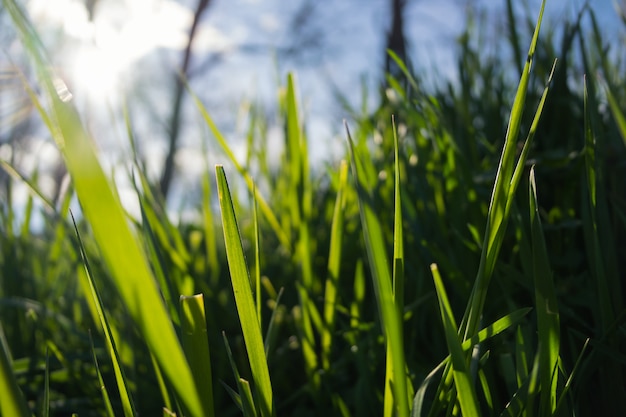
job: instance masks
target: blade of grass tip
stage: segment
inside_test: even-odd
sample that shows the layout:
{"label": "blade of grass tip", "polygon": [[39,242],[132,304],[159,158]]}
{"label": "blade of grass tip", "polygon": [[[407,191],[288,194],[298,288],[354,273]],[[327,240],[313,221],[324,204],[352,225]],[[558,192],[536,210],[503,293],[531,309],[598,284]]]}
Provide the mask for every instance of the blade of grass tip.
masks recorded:
{"label": "blade of grass tip", "polygon": [[199,294],[191,296],[180,296],[181,321],[182,345],[192,372],[196,385],[199,391],[201,401],[203,401],[203,409],[209,412],[209,416],[214,415],[214,406],[212,380],[212,372],[210,360],[210,352],[208,343],[204,299],[203,294]]}
{"label": "blade of grass tip", "polygon": [[348,166],[347,161],[343,160],[340,165],[339,182],[331,226],[331,232],[328,265],[328,274],[325,285],[324,306],[324,316],[325,324],[321,338],[322,354],[322,365],[325,370],[330,370],[330,356],[332,348],[333,336],[334,331],[337,296],[337,290],[339,282],[344,229],[344,221],[345,189],[347,184],[348,172]]}
{"label": "blade of grass tip", "polygon": [[104,332],[107,350],[113,364],[115,378],[117,383],[124,414],[127,417],[135,416],[136,414],[133,402],[126,384],[127,379],[124,373],[114,339],[113,339],[110,327],[105,313],[100,294],[94,281],[83,243],[72,213],[70,212],[75,231],[84,268],[91,292],[92,298],[94,299],[100,323]]}
{"label": "blade of grass tip", "polygon": [[268,367],[265,355],[264,345],[252,295],[249,274],[245,259],[237,222],[226,177],[222,165],[216,165],[216,175],[227,259],[238,313],[255,386],[259,396],[261,415],[267,417],[274,415],[273,404],[273,396]]}
{"label": "blade of grass tip", "polygon": [[91,331],[89,331],[89,337],[93,360],[96,371],[104,405],[107,416],[111,417],[115,416],[110,400],[107,389],[102,376],[98,362],[96,354],[92,336]]}
{"label": "blade of grass tip", "polygon": [[512,107],[500,161],[497,172],[490,203],[479,268],[470,299],[461,327],[466,339],[476,332],[478,327],[489,285],[504,235],[508,218],[506,211],[508,200],[511,199],[516,187],[515,183],[511,184],[514,171],[517,138],[519,133],[531,70],[545,6],[545,0],[543,0],[529,49],[526,62],[524,66]]}
{"label": "blade of grass tip", "polygon": [[[188,86],[187,89],[194,103],[200,112],[205,122],[235,168],[244,179],[249,191],[252,191],[253,185],[253,179],[249,173],[237,160],[233,152],[228,143],[217,127],[217,126],[200,100]],[[257,193],[256,195],[260,210],[267,220],[270,226],[274,231],[278,239],[285,248],[290,252],[292,251],[290,240],[286,233],[282,228],[273,211],[261,194]]]}
{"label": "blade of grass tip", "polygon": [[241,390],[241,394],[243,409],[243,413],[245,417],[253,417],[257,416],[257,413],[253,406],[254,404],[251,390],[249,381],[248,381],[240,377],[239,381],[239,385]]}
{"label": "blade of grass tip", "polygon": [[533,272],[535,284],[535,298],[539,347],[539,374],[541,390],[540,408],[546,416],[553,414],[556,408],[556,401],[557,379],[554,373],[558,361],[560,346],[560,322],[554,282],[544,238],[538,206],[534,166],[530,172],[530,181],[529,190],[531,233],[533,260]]}
{"label": "blade of grass tip", "polygon": [[151,272],[148,262],[141,248],[137,237],[130,228],[118,194],[111,185],[100,164],[92,141],[80,120],[78,113],[71,103],[72,97],[63,81],[52,74],[52,66],[48,64],[40,42],[36,42],[36,34],[14,0],[2,0],[17,28],[23,42],[39,73],[44,93],[50,101],[52,120],[40,104],[36,95],[32,93],[31,98],[45,120],[64,158],[67,169],[71,176],[85,218],[90,224],[104,261],[110,272],[114,283],[131,317],[138,326],[143,337],[191,415],[204,415],[191,373]]}
{"label": "blade of grass tip", "polygon": [[480,416],[479,408],[476,394],[469,370],[466,363],[466,356],[463,351],[461,342],[459,338],[457,326],[448,299],[445,288],[436,264],[431,264],[431,270],[436,290],[439,300],[439,306],[448,348],[450,354],[453,377],[461,410],[461,415],[467,417],[476,416]]}
{"label": "blade of grass tip", "polygon": [[382,229],[373,205],[373,199],[369,189],[364,189],[362,176],[363,168],[360,160],[355,153],[354,145],[346,122],[344,122],[348,141],[353,173],[358,199],[361,220],[367,255],[371,269],[373,284],[375,291],[379,313],[385,337],[386,343],[392,347],[391,351],[394,373],[393,377],[394,399],[394,408],[400,417],[405,417],[409,415],[409,402],[405,371],[406,364],[404,352],[404,345],[401,321],[394,300],[392,285],[392,280],[387,259]]}

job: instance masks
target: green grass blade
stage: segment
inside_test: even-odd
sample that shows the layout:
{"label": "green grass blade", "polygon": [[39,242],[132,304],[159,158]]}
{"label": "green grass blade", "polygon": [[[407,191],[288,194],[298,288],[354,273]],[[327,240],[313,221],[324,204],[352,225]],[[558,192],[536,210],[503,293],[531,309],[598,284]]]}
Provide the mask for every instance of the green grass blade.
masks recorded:
{"label": "green grass blade", "polygon": [[560,346],[560,321],[555,288],[542,228],[537,201],[537,196],[534,166],[530,173],[530,185],[529,194],[531,231],[533,262],[533,271],[535,287],[535,299],[537,319],[537,327],[539,343],[539,373],[541,392],[540,406],[546,416],[555,412],[557,399],[556,395],[557,383],[555,370],[558,362]]}
{"label": "green grass blade", "polygon": [[256,390],[259,396],[258,400],[262,416],[268,417],[273,415],[273,395],[261,331],[256,313],[255,305],[252,294],[250,279],[231,197],[223,167],[219,165],[216,168],[216,175],[227,259],[240,323],[242,328],[244,339]]}
{"label": "green grass blade", "polygon": [[5,342],[5,338],[0,336],[0,382],[2,386],[0,390],[0,416],[28,417],[32,415],[29,410],[22,392],[13,373],[8,346]]}
{"label": "green grass blade", "polygon": [[462,415],[466,417],[476,416],[480,416],[480,414],[477,397],[470,373],[466,361],[466,356],[463,350],[461,341],[459,339],[457,326],[448,299],[443,283],[436,264],[432,264],[431,269],[439,301],[439,306],[448,348],[450,354],[452,371]]}
{"label": "green grass blade", "polygon": [[313,254],[311,234],[309,226],[312,208],[312,197],[307,145],[301,123],[295,84],[295,77],[291,72],[287,78],[286,96],[284,102],[287,126],[286,139],[286,169],[284,173],[289,188],[285,200],[290,212],[294,230],[298,230],[295,256],[301,272],[301,278],[297,284],[298,293],[300,301],[300,314],[297,323],[301,347],[309,380],[313,384],[315,392],[319,390],[320,378],[318,371],[317,343],[314,331],[323,332],[324,327],[318,310],[312,298],[316,291],[313,276],[312,258]]}
{"label": "green grass blade", "polygon": [[345,160],[341,162],[339,177],[339,183],[332,220],[331,227],[330,247],[328,261],[328,276],[325,284],[324,307],[324,318],[325,324],[321,338],[322,358],[322,365],[325,370],[331,369],[330,356],[332,348],[333,335],[335,324],[335,318],[338,286],[339,282],[344,228],[344,219],[345,191],[347,185],[348,171],[348,165]]}
{"label": "green grass blade", "polygon": [[227,338],[225,332],[222,332],[223,339],[225,344],[228,359],[240,393],[238,394],[225,384],[223,384],[237,405],[243,412],[244,416],[249,417],[256,416],[258,415],[254,400],[248,381],[242,378],[240,375]]}
{"label": "green grass blade", "polygon": [[111,417],[115,416],[104,380],[102,376],[98,362],[92,337],[91,332],[89,332],[89,336],[92,354],[93,361],[95,366],[101,393],[107,416]]}
{"label": "green grass blade", "polygon": [[74,222],[75,231],[86,275],[89,285],[91,295],[94,301],[98,316],[105,338],[108,353],[113,363],[114,373],[120,395],[123,410],[125,417],[131,417],[136,415],[135,409],[128,389],[126,385],[127,378],[124,373],[116,345],[112,335],[111,328],[105,313],[100,294],[94,281],[83,243],[72,214],[72,219]]}
{"label": "green grass blade", "polygon": [[146,258],[139,244],[137,237],[130,228],[118,195],[106,176],[99,162],[92,142],[71,102],[71,96],[62,81],[51,73],[52,66],[47,63],[40,43],[36,42],[36,36],[15,1],[3,0],[4,4],[17,28],[39,73],[43,89],[50,103],[49,115],[39,106],[42,115],[63,156],[74,185],[84,216],[90,225],[104,261],[112,275],[113,281],[133,320],[138,326],[148,346],[154,353],[161,367],[191,415],[204,415],[189,367],[186,362],[174,329],[155,283]]}
{"label": "green grass blade", "polygon": [[[403,317],[404,309],[404,248],[403,225],[400,170],[398,137],[396,129],[395,118],[392,117],[392,123],[394,142],[394,153],[395,159],[394,174],[394,237],[392,282],[392,288],[394,300],[401,322]],[[386,380],[384,402],[384,416],[391,417],[393,413],[391,390],[394,372],[391,357],[390,346],[387,344],[386,357]],[[413,396],[411,382],[407,376],[407,393],[409,402]]]}
{"label": "green grass blade", "polygon": [[373,198],[369,189],[365,188],[365,182],[363,176],[364,168],[359,157],[355,152],[355,148],[348,128],[346,123],[346,130],[351,158],[353,175],[357,192],[364,239],[377,301],[378,309],[385,336],[386,344],[391,346],[391,359],[394,371],[393,380],[394,404],[393,408],[399,417],[405,417],[409,415],[409,405],[405,369],[406,365],[404,351],[404,345],[401,318],[395,305],[392,284],[392,279],[387,258],[382,228],[374,208]]}
{"label": "green grass blade", "polygon": [[565,406],[567,395],[571,389],[574,378],[577,374],[580,366],[583,361],[583,356],[587,349],[590,340],[591,339],[587,338],[575,363],[573,369],[564,385],[561,395],[557,403],[557,406],[554,415],[562,415],[560,411]]}
{"label": "green grass blade", "polygon": [[490,203],[479,268],[469,304],[464,317],[462,329],[466,339],[474,334],[477,330],[490,282],[505,232],[508,219],[507,205],[510,208],[512,196],[515,192],[516,184],[511,182],[513,178],[517,148],[517,139],[519,134],[530,76],[531,69],[537,43],[545,5],[545,0],[543,0],[525,65],[520,79],[510,115],[503,149],[497,172]]}
{"label": "green grass blade", "polygon": [[[205,170],[202,176],[202,221],[204,232],[207,261],[210,272],[210,281],[215,287],[218,283],[220,271],[220,265],[218,256],[215,226],[213,215],[213,211],[211,207],[212,196],[210,172],[208,162],[205,155]],[[208,152],[204,150],[203,154],[206,155]]]}
{"label": "green grass blade", "polygon": [[203,404],[203,409],[207,411],[209,416],[214,415],[214,407],[211,366],[204,303],[204,298],[202,294],[191,296],[180,296],[182,344],[196,384]]}

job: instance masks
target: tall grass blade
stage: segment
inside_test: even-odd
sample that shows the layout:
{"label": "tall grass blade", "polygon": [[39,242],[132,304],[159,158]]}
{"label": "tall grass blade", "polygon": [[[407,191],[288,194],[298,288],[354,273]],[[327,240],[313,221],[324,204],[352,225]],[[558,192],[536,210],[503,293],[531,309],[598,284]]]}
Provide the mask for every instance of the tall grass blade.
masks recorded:
{"label": "tall grass blade", "polygon": [[342,249],[344,229],[344,213],[345,197],[348,175],[348,165],[345,160],[341,162],[339,177],[339,183],[332,220],[331,227],[330,247],[328,261],[328,276],[325,284],[324,307],[324,318],[325,324],[321,338],[322,358],[322,366],[326,371],[331,367],[330,356],[332,349],[333,335],[335,324],[335,318],[338,287],[340,275]]}
{"label": "tall grass blade", "polygon": [[[394,141],[394,156],[395,160],[394,173],[394,240],[393,257],[392,288],[394,300],[402,326],[404,310],[404,247],[402,206],[401,195],[401,186],[399,152],[399,146],[395,120],[392,116],[392,126]],[[393,414],[392,388],[394,372],[390,348],[388,344],[386,350],[386,380],[384,400],[384,416],[391,417]],[[410,379],[407,376],[407,392],[409,402],[413,397],[412,387]]]}
{"label": "tall grass blade", "polygon": [[352,164],[352,170],[358,197],[360,214],[368,260],[370,265],[379,313],[387,345],[391,346],[391,359],[394,371],[393,382],[394,404],[393,408],[399,417],[405,417],[409,415],[409,404],[405,370],[406,365],[404,351],[404,344],[401,320],[394,299],[391,274],[389,268],[381,225],[374,207],[373,197],[363,177],[364,168],[361,160],[356,152],[347,124],[345,124]]}
{"label": "tall grass blade", "polygon": [[174,329],[155,283],[146,258],[135,235],[129,226],[118,195],[105,175],[88,134],[71,102],[71,95],[62,81],[50,72],[52,67],[45,61],[43,51],[31,27],[15,1],[3,0],[4,4],[19,32],[23,42],[34,62],[50,105],[50,114],[46,113],[40,105],[36,104],[48,126],[64,158],[65,163],[72,180],[85,217],[91,226],[105,263],[111,273],[115,285],[130,314],[172,385],[187,408],[192,415],[204,415],[189,367],[185,359]]}
{"label": "tall grass blade", "polygon": [[219,165],[216,168],[216,176],[227,259],[238,313],[255,386],[259,396],[258,401],[262,416],[269,417],[273,415],[273,395],[261,331],[251,290],[251,285],[231,196],[223,167]]}
{"label": "tall grass blade", "polygon": [[191,369],[203,405],[203,409],[207,411],[209,416],[214,416],[214,407],[211,365],[204,304],[204,298],[202,294],[198,294],[193,296],[180,296],[182,345]]}
{"label": "tall grass blade", "polygon": [[93,359],[100,388],[106,413],[108,417],[114,417],[115,415],[110,400],[108,393],[98,362],[92,337],[91,332],[89,332],[89,336],[92,354]]}
{"label": "tall grass blade", "polygon": [[457,327],[452,310],[450,306],[445,288],[436,264],[431,264],[431,270],[439,301],[440,312],[451,362],[451,367],[461,411],[461,414],[466,417],[476,416],[480,416],[480,412],[477,398],[475,390],[466,360],[466,356],[463,351],[462,344],[459,338]]}
{"label": "tall grass blade", "polygon": [[[202,176],[202,221],[204,232],[207,261],[211,276],[210,282],[217,286],[220,272],[220,265],[218,256],[216,240],[215,223],[213,216],[213,211],[211,207],[212,195],[210,173],[208,161],[205,156],[205,169]],[[208,154],[205,150],[204,155]]]}
{"label": "tall grass blade", "polygon": [[313,385],[315,392],[319,390],[320,379],[318,371],[318,362],[316,342],[314,328],[319,332],[323,332],[323,326],[319,312],[311,297],[315,292],[312,265],[312,244],[309,226],[312,208],[312,196],[307,145],[301,123],[294,76],[291,72],[287,78],[287,88],[285,100],[287,129],[286,138],[286,148],[287,165],[285,173],[289,187],[286,198],[294,228],[297,232],[297,239],[295,256],[301,270],[301,280],[297,283],[297,287],[300,301],[300,315],[297,321],[301,347],[309,380]]}
{"label": "tall grass blade", "polygon": [[114,373],[120,395],[123,410],[125,417],[131,417],[136,415],[134,405],[128,389],[126,385],[126,377],[123,370],[115,341],[112,335],[111,328],[105,313],[100,294],[94,280],[81,237],[79,233],[72,214],[72,219],[74,223],[75,231],[78,242],[80,252],[85,271],[86,277],[88,281],[91,295],[94,301],[98,316],[105,338],[108,353],[113,363]]}
{"label": "tall grass blade", "polygon": [[[471,298],[466,311],[461,329],[466,339],[476,332],[478,327],[489,285],[504,236],[507,224],[511,201],[518,184],[512,183],[515,165],[515,156],[517,148],[517,140],[519,133],[534,56],[545,6],[545,0],[543,0],[527,56],[513,104],[505,137],[504,146],[499,164],[489,208],[479,268],[473,288]],[[523,161],[519,160],[518,166],[523,166]]]}
{"label": "tall grass blade", "polygon": [[542,228],[537,201],[537,196],[534,166],[530,173],[530,184],[529,191],[531,231],[533,262],[533,270],[535,289],[535,299],[539,347],[538,353],[539,357],[539,374],[541,391],[540,408],[546,416],[553,414],[556,408],[557,399],[556,395],[557,383],[556,372],[560,347],[560,324],[558,307],[555,288]]}

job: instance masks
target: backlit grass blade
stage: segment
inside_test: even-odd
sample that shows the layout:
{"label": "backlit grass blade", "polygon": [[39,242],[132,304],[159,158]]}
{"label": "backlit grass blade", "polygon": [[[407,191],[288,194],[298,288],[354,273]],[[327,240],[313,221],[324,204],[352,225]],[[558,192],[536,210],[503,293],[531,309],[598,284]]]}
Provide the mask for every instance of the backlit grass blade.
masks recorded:
{"label": "backlit grass blade", "polygon": [[5,9],[9,12],[39,73],[44,93],[49,101],[50,110],[47,114],[40,105],[43,119],[49,121],[48,127],[61,152],[73,182],[85,218],[89,223],[105,264],[111,273],[112,279],[131,317],[138,327],[149,348],[155,355],[157,361],[191,415],[204,415],[191,373],[172,325],[137,237],[130,227],[118,195],[106,176],[99,162],[92,142],[71,102],[71,95],[62,81],[51,73],[52,66],[47,63],[39,43],[34,41],[35,35],[15,1],[4,0]]}
{"label": "backlit grass blade", "polygon": [[88,281],[91,297],[93,298],[99,321],[104,334],[108,353],[113,365],[115,377],[120,395],[123,410],[125,417],[131,417],[136,415],[135,409],[128,389],[126,385],[126,378],[120,360],[117,348],[107,319],[99,292],[94,280],[81,237],[79,233],[72,214],[72,219],[74,223],[75,231],[84,268],[86,277]]}
{"label": "backlit grass blade", "polygon": [[204,298],[202,294],[190,296],[180,296],[182,344],[194,378],[196,386],[198,389],[201,401],[203,401],[203,409],[207,411],[210,416],[214,415],[214,408],[211,366],[204,303]]}
{"label": "backlit grass blade", "polygon": [[[530,77],[530,73],[537,43],[545,5],[545,0],[543,0],[527,56],[513,104],[505,137],[504,146],[498,168],[491,198],[479,268],[473,288],[471,298],[464,316],[462,330],[465,340],[477,331],[489,285],[500,249],[506,228],[512,199],[518,183],[513,182],[517,144]],[[521,159],[517,164],[523,166],[523,162]]]}
{"label": "backlit grass blade", "polygon": [[330,367],[330,356],[332,348],[333,335],[335,324],[335,318],[338,286],[339,282],[344,228],[343,227],[344,219],[345,189],[347,185],[348,171],[348,165],[345,160],[341,162],[339,177],[339,183],[332,220],[331,227],[330,247],[328,261],[328,276],[325,284],[324,307],[324,320],[325,324],[321,339],[322,355],[322,365],[327,371]]}
{"label": "backlit grass blade", "polygon": [[[392,288],[394,300],[400,319],[400,325],[402,326],[404,310],[404,249],[403,226],[401,191],[400,166],[399,157],[399,146],[395,120],[392,116],[392,128],[393,132],[395,164],[394,169],[394,244],[393,255]],[[393,363],[391,359],[390,345],[386,346],[386,378],[384,402],[384,415],[388,417],[392,416],[394,411],[392,405],[391,388],[394,382],[394,376]],[[413,396],[411,382],[407,376],[407,391],[408,399],[410,402]]]}
{"label": "backlit grass blade", "polygon": [[258,395],[257,401],[259,405],[262,416],[268,417],[273,415],[273,395],[261,331],[252,294],[250,279],[231,197],[223,167],[219,165],[216,168],[216,176],[224,237],[227,258],[239,319],[242,329],[256,391]]}
{"label": "backlit grass blade", "polygon": [[535,289],[535,300],[537,319],[537,327],[539,343],[539,373],[541,392],[540,407],[546,415],[554,413],[556,406],[557,374],[555,373],[559,356],[560,344],[560,327],[559,314],[555,289],[539,213],[535,179],[534,166],[530,173],[530,187],[529,191],[531,231],[533,262],[533,270]]}
{"label": "backlit grass blade", "polygon": [[312,298],[314,291],[314,283],[312,265],[313,252],[309,225],[312,209],[312,197],[307,144],[301,123],[295,84],[295,77],[291,72],[287,78],[287,85],[284,103],[287,128],[286,137],[286,170],[284,174],[289,188],[285,197],[293,225],[293,229],[297,231],[297,240],[294,255],[300,270],[300,280],[296,283],[300,302],[300,316],[296,321],[300,338],[301,347],[309,380],[314,386],[315,391],[319,389],[320,379],[318,371],[318,362],[316,342],[314,331],[323,332],[323,326],[319,312]]}
{"label": "backlit grass blade", "polygon": [[385,241],[379,219],[375,210],[373,198],[370,190],[366,188],[363,176],[364,170],[360,156],[356,154],[354,145],[347,124],[345,125],[352,165],[352,170],[358,197],[359,207],[364,239],[380,316],[386,343],[391,346],[390,357],[394,371],[393,380],[394,404],[393,408],[399,417],[405,417],[409,415],[409,405],[405,369],[404,343],[400,316],[394,301],[391,275],[386,253]]}
{"label": "backlit grass blade", "polygon": [[452,371],[462,415],[466,417],[476,416],[480,416],[480,412],[477,397],[469,370],[466,361],[466,356],[463,350],[454,316],[450,306],[444,285],[436,265],[432,263],[431,270],[439,301],[440,312],[446,338],[448,349],[450,353]]}

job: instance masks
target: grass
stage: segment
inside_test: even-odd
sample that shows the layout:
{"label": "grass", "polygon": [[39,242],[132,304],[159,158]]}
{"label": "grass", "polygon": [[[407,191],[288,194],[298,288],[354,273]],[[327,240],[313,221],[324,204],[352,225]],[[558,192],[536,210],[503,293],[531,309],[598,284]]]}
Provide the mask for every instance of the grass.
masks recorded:
{"label": "grass", "polygon": [[[141,218],[134,218],[125,211],[72,101],[62,95],[35,33],[14,1],[3,1],[40,77],[37,85],[22,81],[34,107],[60,149],[72,181],[68,193],[55,202],[39,189],[37,173],[23,173],[12,160],[0,160],[3,170],[10,176],[0,208],[0,416],[58,415],[246,415],[524,416],[619,415],[623,409],[625,365],[623,262],[620,255],[626,248],[626,202],[623,184],[626,137],[623,59],[602,37],[592,9],[584,7],[573,25],[564,27],[560,50],[555,45],[554,28],[541,28],[543,5],[537,19],[509,15],[506,41],[513,52],[512,63],[480,42],[481,21],[472,22],[459,44],[460,82],[429,89],[403,62],[401,78],[391,78],[375,111],[347,109],[345,160],[329,163],[321,173],[310,166],[307,137],[294,74],[288,76],[278,104],[285,145],[278,166],[268,163],[267,122],[259,109],[251,109],[246,161],[237,160],[217,124],[190,86],[187,90],[225,162],[202,175],[198,222],[175,224],[165,215],[166,207],[135,151],[131,116],[125,120],[134,163],[128,170],[140,204]],[[20,214],[10,200],[12,186],[24,184],[33,195]],[[82,207],[74,222],[68,207],[75,196]],[[36,213],[45,218],[41,230],[34,234],[31,221]],[[589,37],[579,24],[584,18],[591,24]],[[509,82],[511,71],[520,75],[516,83]],[[529,46],[525,63],[520,52]]]}

